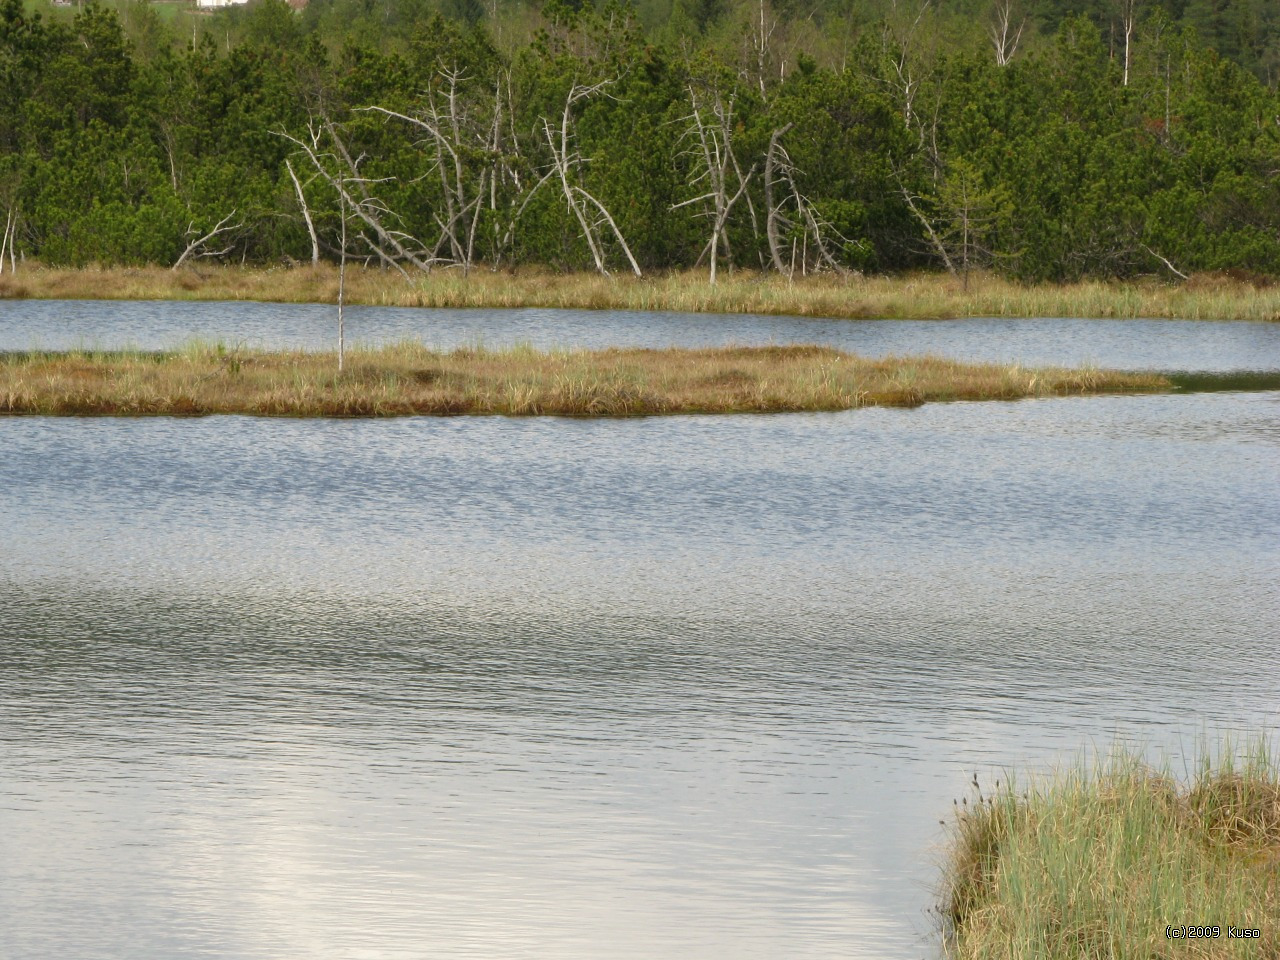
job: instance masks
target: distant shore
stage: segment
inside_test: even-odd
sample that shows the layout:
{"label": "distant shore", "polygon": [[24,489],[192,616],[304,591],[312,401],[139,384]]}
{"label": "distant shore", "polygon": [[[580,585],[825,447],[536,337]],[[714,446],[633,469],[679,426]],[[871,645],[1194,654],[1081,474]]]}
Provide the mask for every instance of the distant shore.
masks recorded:
{"label": "distant shore", "polygon": [[[1022,285],[993,276],[972,276],[968,284],[947,274],[847,277],[828,274],[793,279],[745,271],[722,275],[713,287],[704,272],[664,274],[638,279],[629,275],[563,274],[527,268],[512,272],[475,269],[468,277],[447,269],[405,277],[393,270],[349,268],[345,295],[350,303],[404,307],[473,308],[561,308],[791,315],[830,318],[883,318],[916,319],[982,317],[1157,318],[1280,322],[1280,288],[1254,276],[1217,274],[1198,275],[1179,285],[1156,281]],[[336,303],[338,288],[337,269],[330,266],[285,268],[202,266],[176,271],[161,267],[64,269],[20,264],[17,274],[0,273],[0,298],[174,300],[241,300]]]}
{"label": "distant shore", "polygon": [[229,350],[220,345],[196,344],[166,352],[27,352],[0,354],[0,414],[143,416],[231,414],[297,417],[359,417],[475,415],[613,417],[709,413],[769,413],[843,410],[868,406],[915,406],[932,401],[1007,399],[1078,394],[1163,391],[1173,384],[1158,375],[961,363],[934,357],[867,359],[827,347],[807,346],[539,351],[522,347],[500,350],[467,348],[442,353],[409,342],[388,347],[349,351],[339,373],[336,354]]}

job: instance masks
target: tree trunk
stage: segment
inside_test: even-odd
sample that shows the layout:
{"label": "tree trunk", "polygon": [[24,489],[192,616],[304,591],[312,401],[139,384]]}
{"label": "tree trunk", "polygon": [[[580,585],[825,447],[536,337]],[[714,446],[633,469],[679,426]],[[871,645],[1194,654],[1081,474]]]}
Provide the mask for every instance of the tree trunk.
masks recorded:
{"label": "tree trunk", "polygon": [[780,273],[786,273],[780,250],[780,239],[778,235],[778,206],[774,201],[774,179],[776,156],[780,138],[795,125],[789,122],[784,127],[776,129],[772,132],[765,160],[764,181],[766,212],[766,232],[771,259],[775,270]]}
{"label": "tree trunk", "polygon": [[344,366],[345,342],[344,317],[345,283],[345,268],[347,257],[347,218],[344,199],[340,193],[339,197],[341,228],[341,237],[339,279],[339,286],[337,304],[338,338],[338,372],[342,373]]}
{"label": "tree trunk", "polygon": [[296,192],[312,244],[312,263],[313,267],[318,265],[320,257],[319,245],[317,236],[301,185],[289,161],[286,157],[286,167],[295,187]]}

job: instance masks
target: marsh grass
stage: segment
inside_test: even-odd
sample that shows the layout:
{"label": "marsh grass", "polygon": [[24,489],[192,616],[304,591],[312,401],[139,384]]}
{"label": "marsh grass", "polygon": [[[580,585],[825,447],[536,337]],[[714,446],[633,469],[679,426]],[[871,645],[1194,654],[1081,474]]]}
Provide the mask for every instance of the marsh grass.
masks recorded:
{"label": "marsh grass", "polygon": [[696,349],[630,349],[538,351],[526,346],[497,350],[475,347],[437,353],[415,343],[348,351],[346,370],[339,375],[332,353],[248,351],[197,343],[172,352],[29,352],[0,355],[0,413],[62,415],[181,415],[240,414],[307,417],[489,414],[612,417],[692,413],[751,413],[840,410],[872,405],[913,406],[929,401],[1002,399],[1107,392],[1159,391],[1170,387],[1164,377],[1086,369],[1070,370],[967,364],[933,357],[865,359],[830,348],[809,345]]}
{"label": "marsh grass", "polygon": [[[644,277],[561,274],[532,268],[509,272],[474,271],[468,278],[448,269],[406,279],[397,273],[377,269],[353,269],[347,275],[347,302],[408,307],[566,308],[774,314],[842,318],[1063,317],[1116,318],[1157,317],[1188,319],[1280,321],[1280,288],[1263,278],[1242,274],[1198,275],[1178,285],[1152,281],[1023,285],[993,276],[972,277],[968,286],[945,274],[842,278],[829,274],[793,280],[741,270],[723,277],[712,287],[703,273],[683,272]],[[161,267],[54,269],[32,264],[13,275],[0,275],[0,297],[138,299],[254,300],[288,302],[335,302],[339,286],[335,267],[258,268],[204,266],[176,272]]]}
{"label": "marsh grass", "polygon": [[[957,808],[944,881],[944,915],[949,927],[948,955],[959,960],[1053,960],[1183,958],[1274,958],[1280,954],[1280,773],[1264,742],[1257,742],[1237,761],[1227,746],[1216,766],[1204,759],[1186,784],[1121,750],[1091,768],[1083,763],[1021,789],[1006,784]],[[1219,938],[1169,939],[1165,930],[1170,925],[1218,925]],[[1261,939],[1230,939],[1228,926],[1261,929]]]}

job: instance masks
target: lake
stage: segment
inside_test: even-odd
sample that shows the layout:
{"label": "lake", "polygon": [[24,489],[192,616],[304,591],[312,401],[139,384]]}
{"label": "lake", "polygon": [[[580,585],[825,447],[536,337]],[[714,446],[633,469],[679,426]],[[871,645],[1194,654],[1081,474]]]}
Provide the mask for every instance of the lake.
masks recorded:
{"label": "lake", "polygon": [[[945,819],[975,773],[986,784],[1010,770],[1045,770],[1115,738],[1189,755],[1203,734],[1276,727],[1280,697],[1280,392],[1229,393],[944,404],[826,414],[591,421],[487,418],[343,421],[0,418],[0,954],[17,957],[929,958],[938,952],[932,906]],[[1280,369],[1280,325],[1116,321],[813,321],[784,318],[366,309],[351,312],[357,338],[556,345],[822,341],[866,353],[938,352],[961,357],[1167,369]],[[166,346],[194,335],[270,345],[326,345],[332,308],[244,304],[65,304],[0,301],[0,350],[72,344]]]}

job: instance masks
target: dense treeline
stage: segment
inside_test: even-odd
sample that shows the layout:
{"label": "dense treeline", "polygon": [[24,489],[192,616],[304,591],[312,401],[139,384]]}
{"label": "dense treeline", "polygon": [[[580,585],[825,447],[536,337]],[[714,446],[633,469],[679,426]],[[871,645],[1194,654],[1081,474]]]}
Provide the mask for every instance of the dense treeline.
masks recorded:
{"label": "dense treeline", "polygon": [[[272,0],[222,14],[182,41],[147,7],[85,7],[63,21],[28,14],[20,0],[0,0],[0,209],[6,253],[56,263],[176,263],[207,256],[237,262],[304,262],[347,255],[405,270],[520,264],[635,271],[699,266],[712,272],[738,266],[781,271],[988,268],[1026,279],[1068,279],[1235,268],[1280,273],[1280,99],[1266,83],[1174,22],[1195,9],[1121,7],[1121,33],[1090,11],[1057,19],[1052,36],[1031,38],[1012,0],[973,10],[970,19],[887,5],[878,18],[832,25],[785,5],[718,6],[715,0],[673,0],[664,16],[611,2],[598,8],[556,0],[522,20],[475,0],[450,0],[449,15],[408,1],[318,0],[301,15]],[[1043,0],[1038,22],[1068,7]]]}

